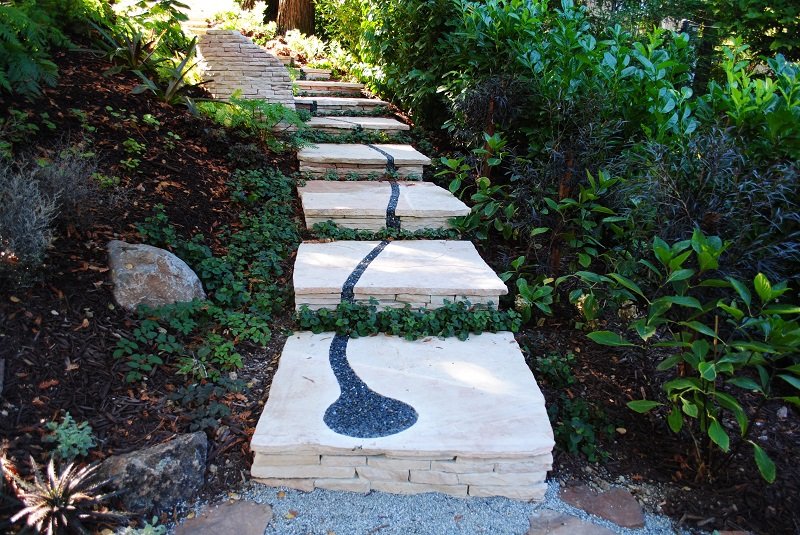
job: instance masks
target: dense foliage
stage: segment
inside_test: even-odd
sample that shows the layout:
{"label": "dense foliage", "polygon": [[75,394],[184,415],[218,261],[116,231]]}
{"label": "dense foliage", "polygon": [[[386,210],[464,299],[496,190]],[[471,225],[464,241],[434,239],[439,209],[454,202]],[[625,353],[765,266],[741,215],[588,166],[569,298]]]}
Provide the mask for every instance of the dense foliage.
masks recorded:
{"label": "dense foliage", "polygon": [[[474,206],[471,214],[457,223],[457,229],[495,251],[502,277],[514,288],[514,305],[527,323],[557,309],[571,311],[576,326],[596,332],[590,336],[600,343],[635,346],[606,325],[629,326],[643,341],[675,351],[659,368],[666,374],[664,415],[674,431],[690,434],[695,445],[695,467],[700,477],[711,477],[739,445],[748,443],[750,426],[739,401],[752,393],[797,404],[798,364],[796,289],[800,280],[800,194],[796,185],[800,166],[800,79],[796,63],[797,9],[780,1],[769,10],[734,2],[603,2],[591,10],[566,0],[557,4],[542,0],[411,0],[318,2],[319,24],[346,51],[337,58],[384,96],[410,109],[418,122],[437,128],[444,125],[457,152],[441,159],[437,177]],[[776,470],[762,449],[750,441],[763,477],[774,480]],[[759,307],[749,299],[752,292],[743,281],[752,281],[761,300]],[[726,419],[738,421],[738,442],[731,435]],[[711,454],[715,448],[729,454],[718,459]],[[657,401],[635,409],[662,407]]]}

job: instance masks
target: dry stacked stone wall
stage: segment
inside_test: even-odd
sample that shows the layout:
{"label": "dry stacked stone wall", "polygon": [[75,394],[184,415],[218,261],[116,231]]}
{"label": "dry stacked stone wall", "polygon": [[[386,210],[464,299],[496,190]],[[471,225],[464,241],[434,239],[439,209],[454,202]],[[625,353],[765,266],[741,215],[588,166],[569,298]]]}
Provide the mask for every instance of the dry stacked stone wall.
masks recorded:
{"label": "dry stacked stone wall", "polygon": [[215,98],[228,99],[235,91],[240,90],[243,98],[263,99],[271,103],[280,103],[294,109],[294,99],[292,91],[292,83],[287,69],[279,59],[237,31],[209,29],[199,38],[198,47],[205,80],[211,80],[204,86]]}

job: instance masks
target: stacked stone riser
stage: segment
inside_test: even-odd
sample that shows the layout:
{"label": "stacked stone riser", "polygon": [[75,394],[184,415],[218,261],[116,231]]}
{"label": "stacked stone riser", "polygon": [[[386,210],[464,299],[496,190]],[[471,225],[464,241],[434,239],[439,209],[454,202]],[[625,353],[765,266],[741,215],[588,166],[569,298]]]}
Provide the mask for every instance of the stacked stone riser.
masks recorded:
{"label": "stacked stone riser", "polygon": [[355,84],[338,82],[322,81],[299,80],[294,82],[298,87],[304,96],[335,96],[362,97],[363,84]]}
{"label": "stacked stone riser", "polygon": [[403,494],[415,494],[429,492],[439,492],[455,496],[501,496],[523,500],[541,500],[546,490],[545,480],[547,472],[552,468],[552,454],[508,457],[484,458],[422,454],[412,457],[395,457],[332,450],[330,454],[308,453],[277,454],[273,455],[257,452],[251,471],[253,477],[267,484],[310,491],[316,488],[366,493],[372,490]]}
{"label": "stacked stone riser", "polygon": [[295,97],[294,101],[297,106],[314,110],[322,114],[333,111],[346,111],[350,110],[357,111],[369,111],[381,106],[385,106],[389,103],[380,100],[364,98],[326,97]]}
{"label": "stacked stone riser", "polygon": [[331,71],[327,69],[318,69],[306,67],[302,67],[301,71],[306,80],[317,81],[326,81],[330,79],[331,75]]}
{"label": "stacked stone riser", "polygon": [[[347,175],[356,175],[360,177],[382,177],[388,175],[385,163],[376,165],[370,164],[323,164],[319,165],[311,164],[307,164],[301,161],[299,169],[301,173],[305,173],[314,178],[324,178],[334,172],[341,177],[347,177]],[[423,174],[423,166],[397,166],[392,174],[405,179],[413,179],[418,180]]]}
{"label": "stacked stone riser", "polygon": [[310,127],[317,131],[334,135],[344,134],[350,132],[356,132],[364,130],[373,130],[377,132],[385,133],[388,135],[396,135],[409,130],[406,128],[384,128],[378,129],[364,128],[360,128],[356,125],[348,125],[343,123],[341,126],[329,126],[319,127],[311,125]]}
{"label": "stacked stone riser", "polygon": [[[385,218],[377,217],[312,217],[306,216],[305,221],[308,228],[318,223],[323,223],[331,221],[341,227],[359,230],[379,231],[385,228]],[[433,218],[418,218],[402,216],[399,218],[401,223],[400,228],[410,232],[421,230],[451,228],[449,221],[449,217]]]}
{"label": "stacked stone riser", "polygon": [[243,98],[264,99],[272,103],[278,103],[294,108],[294,101],[289,74],[284,65],[273,55],[269,53],[235,30],[219,30],[209,29],[201,36],[198,43],[198,48],[201,58],[200,66],[205,80],[211,80],[204,86],[215,98],[228,99],[237,91],[241,91]]}
{"label": "stacked stone riser", "polygon": [[[377,301],[376,307],[379,311],[389,308],[404,308],[407,304],[414,308],[426,308],[431,309],[440,308],[449,303],[467,301],[472,305],[479,306],[498,305],[500,296],[471,296],[404,294],[392,294],[380,296],[354,293],[355,302],[367,305]],[[296,309],[300,309],[304,305],[312,310],[329,309],[335,309],[341,301],[341,297],[334,294],[310,294],[308,295],[295,295]]]}

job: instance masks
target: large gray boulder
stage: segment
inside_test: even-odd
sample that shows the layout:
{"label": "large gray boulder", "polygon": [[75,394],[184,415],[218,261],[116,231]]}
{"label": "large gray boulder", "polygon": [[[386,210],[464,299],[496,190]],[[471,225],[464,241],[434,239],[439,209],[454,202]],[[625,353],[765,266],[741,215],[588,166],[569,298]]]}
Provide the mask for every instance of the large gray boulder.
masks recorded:
{"label": "large gray boulder", "polygon": [[139,305],[146,305],[150,307],[156,307],[179,302],[187,302],[197,299],[205,299],[206,296],[198,277],[185,262],[170,252],[153,246],[142,244],[130,244],[116,239],[108,243],[109,260],[112,281],[114,285],[114,297],[118,304],[126,309],[133,310]]}
{"label": "large gray boulder", "polygon": [[127,511],[138,514],[147,514],[170,509],[179,503],[193,499],[203,485],[206,465],[207,445],[207,436],[201,432],[180,435],[169,442],[149,448],[108,458],[101,465],[98,472],[98,477],[111,480],[111,485],[119,491],[119,497],[124,504]]}

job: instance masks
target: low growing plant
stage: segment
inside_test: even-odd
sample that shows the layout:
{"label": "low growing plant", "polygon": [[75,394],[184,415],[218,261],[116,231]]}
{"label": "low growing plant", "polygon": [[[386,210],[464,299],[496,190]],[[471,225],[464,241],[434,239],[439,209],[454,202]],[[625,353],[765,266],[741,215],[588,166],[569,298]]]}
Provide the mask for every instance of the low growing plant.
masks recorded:
{"label": "low growing plant", "polygon": [[52,422],[48,422],[45,427],[52,433],[44,437],[44,442],[54,442],[56,445],[55,453],[60,459],[69,461],[79,456],[86,456],[91,448],[95,447],[96,445],[91,426],[85,421],[77,424],[68,411],[60,423]]}

